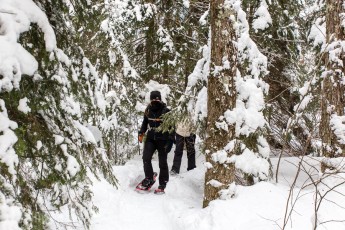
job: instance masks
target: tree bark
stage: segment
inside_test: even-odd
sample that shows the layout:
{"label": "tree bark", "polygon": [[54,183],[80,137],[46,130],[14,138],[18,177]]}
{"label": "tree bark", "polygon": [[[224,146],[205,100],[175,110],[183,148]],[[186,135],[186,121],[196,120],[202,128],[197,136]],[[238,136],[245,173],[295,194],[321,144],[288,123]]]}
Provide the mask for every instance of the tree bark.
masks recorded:
{"label": "tree bark", "polygon": [[[173,19],[171,14],[172,14],[171,10],[172,6],[172,4],[171,0],[164,0],[166,1],[162,1],[162,7],[164,15],[164,20],[163,24],[165,29],[169,32],[170,32],[171,22]],[[168,62],[171,55],[170,56],[169,51],[165,51],[162,55],[163,67],[162,80],[164,83],[164,80],[168,80],[169,76],[169,66]]]}
{"label": "tree bark", "polygon": [[[225,111],[231,110],[235,107],[236,99],[236,91],[235,80],[237,68],[237,49],[233,42],[236,41],[236,35],[233,23],[229,18],[231,15],[236,16],[233,10],[223,8],[224,0],[212,0],[210,6],[211,30],[211,69],[208,81],[208,100],[207,104],[208,108],[207,125],[207,138],[205,143],[206,151],[206,161],[213,166],[208,168],[205,175],[205,190],[204,194],[203,207],[207,207],[211,201],[220,197],[219,191],[225,188],[235,180],[235,169],[233,164],[216,162],[212,158],[212,154],[223,149],[235,136],[235,127],[227,125],[228,130],[221,129],[216,126],[216,122],[220,122],[220,118],[223,116]],[[222,184],[222,186],[216,187],[208,183],[212,180],[216,180]],[[224,66],[224,60],[230,62],[230,68],[222,68],[219,72],[217,69]],[[235,153],[228,152],[228,157]]]}
{"label": "tree bark", "polygon": [[[345,146],[339,142],[337,137],[332,129],[330,122],[332,115],[342,116],[344,115],[345,95],[344,97],[345,90],[344,85],[345,67],[345,52],[343,51],[338,57],[342,62],[342,66],[338,63],[332,62],[328,52],[325,56],[325,63],[327,71],[322,83],[321,102],[321,109],[322,113],[321,116],[320,135],[322,139],[323,145],[322,151],[324,156],[331,157],[339,156],[340,150],[342,155],[344,155]],[[343,5],[343,0],[327,0],[326,25],[326,37],[328,45],[329,44],[336,41],[345,41],[345,35],[344,28],[341,24],[341,20],[340,14],[345,12]],[[327,166],[322,165],[322,171]]]}
{"label": "tree bark", "polygon": [[[153,15],[149,20],[148,18],[148,25],[147,23],[148,28],[146,32],[146,40],[145,53],[146,69],[144,77],[145,81],[148,82],[152,76],[154,71],[152,66],[154,62],[154,46],[155,26],[155,20]],[[144,2],[148,3],[152,3],[153,5],[154,1],[152,0],[147,0]]]}
{"label": "tree bark", "polygon": [[[209,1],[207,0],[190,0],[189,10],[188,12],[187,21],[185,21],[186,25],[188,25],[187,30],[187,36],[188,38],[192,38],[193,36],[193,32],[198,30],[199,29],[200,31],[200,23],[199,21],[202,16],[208,8],[209,6]],[[195,59],[196,59],[194,50],[196,49],[195,44],[196,43],[194,39],[189,39],[184,38],[184,43],[187,43],[187,47],[184,52],[186,52],[185,54],[181,54],[185,57],[183,61],[184,65],[184,89],[186,89],[188,84],[188,78],[191,73],[192,73],[195,66]],[[199,38],[199,39],[203,40],[202,42],[207,42],[206,37],[205,41],[203,39]]]}

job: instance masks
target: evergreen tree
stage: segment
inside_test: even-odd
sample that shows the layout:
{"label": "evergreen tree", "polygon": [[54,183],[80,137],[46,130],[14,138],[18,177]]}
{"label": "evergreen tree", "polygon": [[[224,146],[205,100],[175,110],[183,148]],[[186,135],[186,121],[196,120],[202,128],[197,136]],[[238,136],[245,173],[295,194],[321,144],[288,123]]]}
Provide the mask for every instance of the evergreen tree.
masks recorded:
{"label": "evergreen tree", "polygon": [[[0,123],[4,125],[0,133],[2,140],[11,140],[6,148],[10,155],[2,155],[0,167],[1,173],[0,193],[2,198],[1,203],[13,208],[19,207],[18,215],[21,227],[25,229],[45,229],[55,221],[49,218],[64,207],[68,207],[72,213],[71,217],[73,221],[81,220],[86,229],[89,225],[92,212],[95,208],[91,203],[92,194],[90,189],[91,181],[89,172],[97,176],[103,175],[111,183],[115,186],[116,181],[107,155],[90,128],[91,124],[98,125],[105,115],[105,96],[101,86],[104,82],[96,68],[85,54],[81,40],[78,33],[82,30],[89,31],[93,30],[85,19],[95,13],[88,3],[84,1],[75,1],[69,4],[58,1],[36,1],[37,6],[30,0],[23,1],[13,1],[4,5],[4,9],[9,11],[6,16],[6,20],[1,20],[1,27],[10,29],[4,32],[6,38],[12,39],[14,43],[26,56],[22,57],[11,53],[7,54],[6,60],[16,60],[1,66],[0,74],[2,86],[0,91],[2,119]],[[17,23],[17,27],[7,27],[11,23]],[[1,53],[6,52],[6,47],[1,46]],[[22,19],[18,21],[15,15],[21,15]],[[20,36],[18,44],[14,35]],[[37,23],[30,26],[30,22]]]}
{"label": "evergreen tree", "polygon": [[[345,73],[345,20],[344,16],[345,12],[345,6],[343,1],[337,0],[332,1],[328,0],[326,3],[326,45],[323,51],[325,52],[324,61],[325,69],[322,73],[321,77],[322,81],[321,90],[321,114],[320,135],[323,143],[322,150],[324,156],[328,157],[332,157],[344,155],[345,146],[344,131],[344,113],[345,91],[344,85]],[[327,167],[327,163],[324,162],[323,167]]]}
{"label": "evergreen tree", "polygon": [[[242,1],[211,1],[211,52],[210,75],[208,81],[208,96],[206,154],[205,196],[203,206],[208,206],[209,202],[220,197],[224,199],[233,196],[233,183],[237,177],[236,182],[244,184],[250,184],[260,180],[266,180],[270,177],[269,146],[264,136],[266,122],[263,116],[264,102],[264,94],[268,90],[267,86],[260,78],[267,73],[267,58],[261,54],[249,36],[249,27],[246,17],[246,13],[241,9]],[[267,27],[270,21],[264,20]]]}
{"label": "evergreen tree", "polygon": [[[208,137],[206,140],[206,161],[208,165],[208,169],[205,176],[205,193],[203,207],[208,206],[209,202],[219,197],[219,191],[235,181],[235,172],[234,165],[227,162],[227,157],[232,155],[232,149],[228,151],[224,150],[226,146],[231,140],[235,139],[235,127],[227,124],[221,124],[224,119],[224,113],[229,109],[234,110],[236,101],[235,77],[237,73],[237,49],[233,42],[236,38],[236,33],[234,29],[234,21],[230,21],[230,17],[235,17],[234,10],[225,6],[223,0],[212,1],[210,6],[211,42],[211,66],[210,70],[211,76],[209,76],[207,93],[208,97],[207,131]],[[216,157],[222,154],[222,150],[225,155],[225,161],[220,162]]]}
{"label": "evergreen tree", "polygon": [[[303,86],[304,81],[307,81],[304,71],[305,69],[300,62],[302,54],[305,50],[306,34],[307,26],[303,17],[304,3],[301,1],[278,1],[274,0],[270,1],[265,0],[259,1],[243,0],[243,6],[247,13],[247,20],[251,27],[250,33],[252,38],[258,46],[260,50],[268,59],[268,73],[264,80],[269,84],[270,88],[267,98],[267,101],[269,106],[266,112],[268,116],[268,120],[272,134],[268,140],[273,149],[283,149],[294,154],[299,154],[303,151],[308,135],[306,129],[310,129],[305,125],[309,121],[307,117],[301,117],[299,122],[291,122],[296,114],[295,108],[298,104],[300,100],[300,92],[297,90]],[[260,23],[264,20],[271,22],[269,27]]]}

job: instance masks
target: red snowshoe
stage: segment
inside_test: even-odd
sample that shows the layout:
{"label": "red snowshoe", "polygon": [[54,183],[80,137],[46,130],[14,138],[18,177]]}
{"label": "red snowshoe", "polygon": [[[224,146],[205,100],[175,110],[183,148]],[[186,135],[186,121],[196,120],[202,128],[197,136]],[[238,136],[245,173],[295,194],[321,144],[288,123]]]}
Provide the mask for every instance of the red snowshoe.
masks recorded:
{"label": "red snowshoe", "polygon": [[154,194],[160,195],[165,194],[165,190],[164,192],[165,186],[160,186],[162,185],[158,186],[158,187],[159,188],[155,189]]}
{"label": "red snowshoe", "polygon": [[155,172],[154,171],[153,179],[146,178],[144,179],[137,185],[135,190],[139,192],[145,192],[150,191],[151,188],[155,182],[157,177],[157,173]]}

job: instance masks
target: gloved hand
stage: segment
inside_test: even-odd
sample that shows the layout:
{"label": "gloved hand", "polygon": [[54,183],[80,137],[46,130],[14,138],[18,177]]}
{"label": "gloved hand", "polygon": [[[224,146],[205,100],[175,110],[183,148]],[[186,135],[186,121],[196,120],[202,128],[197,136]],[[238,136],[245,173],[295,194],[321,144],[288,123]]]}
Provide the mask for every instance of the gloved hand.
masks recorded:
{"label": "gloved hand", "polygon": [[142,143],[144,136],[144,134],[140,133],[138,135],[138,140],[141,144]]}

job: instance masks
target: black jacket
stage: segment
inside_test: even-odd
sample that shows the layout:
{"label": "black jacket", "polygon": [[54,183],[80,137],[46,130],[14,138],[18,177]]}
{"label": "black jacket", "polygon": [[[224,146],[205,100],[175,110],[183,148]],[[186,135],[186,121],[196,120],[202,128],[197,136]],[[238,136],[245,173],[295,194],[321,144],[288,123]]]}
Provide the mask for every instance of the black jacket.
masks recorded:
{"label": "black jacket", "polygon": [[156,140],[167,140],[171,139],[171,134],[170,136],[169,132],[164,132],[164,133],[156,131],[156,128],[159,127],[162,122],[162,115],[170,111],[163,102],[158,110],[154,110],[151,104],[149,104],[145,111],[144,117],[139,134],[143,134],[144,133],[148,130],[147,135],[147,139]]}

